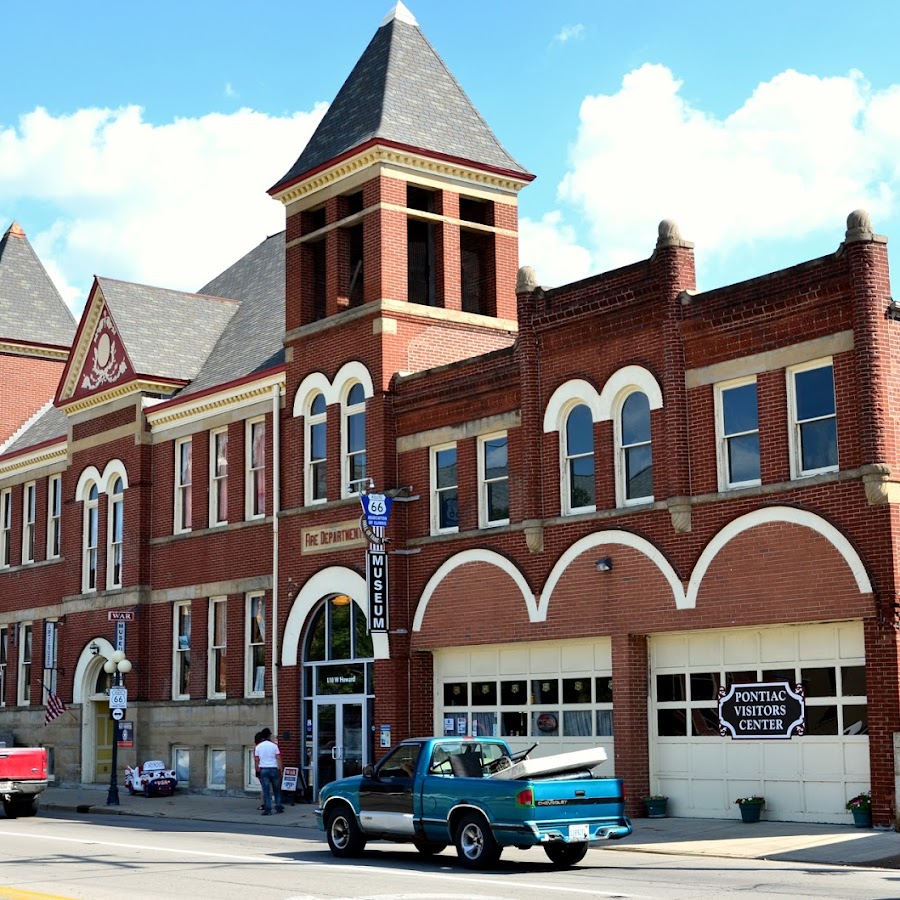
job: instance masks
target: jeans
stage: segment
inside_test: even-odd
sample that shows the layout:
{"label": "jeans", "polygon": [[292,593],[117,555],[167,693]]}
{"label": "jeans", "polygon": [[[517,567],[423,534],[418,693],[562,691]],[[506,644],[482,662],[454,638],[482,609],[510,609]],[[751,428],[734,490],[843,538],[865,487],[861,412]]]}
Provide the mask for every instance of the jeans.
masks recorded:
{"label": "jeans", "polygon": [[263,794],[263,802],[266,812],[272,812],[272,805],[271,798],[274,793],[275,808],[279,811],[283,809],[281,793],[281,771],[276,767],[264,767],[260,769],[260,778]]}

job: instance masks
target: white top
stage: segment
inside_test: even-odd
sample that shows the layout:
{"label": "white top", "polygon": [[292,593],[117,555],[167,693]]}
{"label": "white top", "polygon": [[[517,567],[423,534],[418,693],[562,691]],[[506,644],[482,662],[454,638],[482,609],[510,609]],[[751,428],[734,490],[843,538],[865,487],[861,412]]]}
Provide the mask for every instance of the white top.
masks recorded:
{"label": "white top", "polygon": [[280,750],[278,746],[270,740],[265,740],[256,745],[255,754],[258,760],[258,764],[260,768],[279,768]]}

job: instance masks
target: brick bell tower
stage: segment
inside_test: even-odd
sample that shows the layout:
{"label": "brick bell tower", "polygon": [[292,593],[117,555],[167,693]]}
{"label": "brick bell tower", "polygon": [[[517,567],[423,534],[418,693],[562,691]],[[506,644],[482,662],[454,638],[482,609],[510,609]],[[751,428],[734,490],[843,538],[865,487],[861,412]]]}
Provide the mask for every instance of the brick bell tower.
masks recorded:
{"label": "brick bell tower", "polygon": [[[297,161],[269,193],[284,204],[286,212],[286,400],[290,406],[302,381],[318,371],[331,380],[343,365],[361,362],[372,376],[373,396],[367,403],[367,472],[379,488],[390,487],[395,469],[387,394],[394,373],[418,371],[511,345],[516,333],[517,193],[534,178],[505,151],[401,2],[387,14]],[[329,470],[328,499],[337,499],[347,487]],[[340,435],[328,409],[329,444]]]}

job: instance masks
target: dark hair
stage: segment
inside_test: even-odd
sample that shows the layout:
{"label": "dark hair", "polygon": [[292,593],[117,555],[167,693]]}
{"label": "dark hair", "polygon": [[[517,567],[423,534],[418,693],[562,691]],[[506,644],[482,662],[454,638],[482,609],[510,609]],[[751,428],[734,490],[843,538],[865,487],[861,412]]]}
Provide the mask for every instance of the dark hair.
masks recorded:
{"label": "dark hair", "polygon": [[264,740],[268,739],[272,733],[268,727],[264,727],[259,733],[260,739]]}
{"label": "dark hair", "polygon": [[263,732],[260,731],[255,734],[254,739],[254,744],[259,744],[263,739]]}

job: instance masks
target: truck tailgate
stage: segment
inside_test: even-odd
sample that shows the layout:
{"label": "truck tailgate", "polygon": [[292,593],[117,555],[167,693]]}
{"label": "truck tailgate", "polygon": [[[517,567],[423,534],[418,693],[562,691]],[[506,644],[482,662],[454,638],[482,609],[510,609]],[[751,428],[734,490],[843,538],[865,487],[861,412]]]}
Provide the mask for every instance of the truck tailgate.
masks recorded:
{"label": "truck tailgate", "polygon": [[44,748],[0,748],[0,782],[13,781],[46,781],[48,775],[47,770],[47,754]]}
{"label": "truck tailgate", "polygon": [[621,780],[616,778],[595,779],[564,781],[528,781],[534,797],[534,821],[539,831],[550,839],[569,841],[600,840],[625,837],[633,830],[625,814]]}

